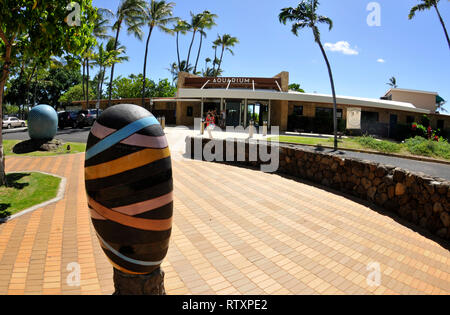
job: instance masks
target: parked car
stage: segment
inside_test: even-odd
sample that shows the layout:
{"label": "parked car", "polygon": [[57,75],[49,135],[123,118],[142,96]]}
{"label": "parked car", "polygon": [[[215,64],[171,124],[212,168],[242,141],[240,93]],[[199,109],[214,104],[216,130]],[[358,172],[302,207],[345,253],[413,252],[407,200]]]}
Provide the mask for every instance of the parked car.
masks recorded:
{"label": "parked car", "polygon": [[[77,121],[77,126],[78,128],[82,128],[88,126],[92,126],[97,118],[97,109],[89,109],[87,110],[82,110],[78,112]],[[101,112],[103,112],[99,109],[98,112],[100,116]]]}
{"label": "parked car", "polygon": [[2,120],[2,127],[5,128],[9,129],[17,127],[24,127],[26,126],[26,122],[15,117],[9,117]]}
{"label": "parked car", "polygon": [[66,112],[62,112],[58,113],[58,125],[59,129],[63,129],[67,127],[77,128],[77,122],[78,112],[72,111],[64,111]]}

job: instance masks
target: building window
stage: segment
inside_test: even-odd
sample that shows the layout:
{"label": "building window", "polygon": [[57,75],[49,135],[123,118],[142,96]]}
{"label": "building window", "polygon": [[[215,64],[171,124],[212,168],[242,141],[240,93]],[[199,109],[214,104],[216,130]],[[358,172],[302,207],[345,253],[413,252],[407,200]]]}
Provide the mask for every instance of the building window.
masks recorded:
{"label": "building window", "polygon": [[187,109],[187,117],[192,117],[193,115],[193,108],[192,106],[188,106]]}
{"label": "building window", "polygon": [[[327,116],[332,118],[333,116],[333,108],[327,108],[317,107],[316,110],[316,117],[322,117]],[[337,118],[340,119],[343,117],[343,110],[341,109],[337,109]]]}
{"label": "building window", "polygon": [[361,121],[364,122],[378,122],[379,120],[379,113],[377,112],[372,112],[362,111],[361,116]]}
{"label": "building window", "polygon": [[293,114],[299,116],[303,116],[303,106],[294,106],[294,109]]}
{"label": "building window", "polygon": [[411,124],[415,122],[415,117],[413,116],[406,116],[406,122],[407,124]]}
{"label": "building window", "polygon": [[437,120],[437,129],[443,130],[444,128],[444,120]]}

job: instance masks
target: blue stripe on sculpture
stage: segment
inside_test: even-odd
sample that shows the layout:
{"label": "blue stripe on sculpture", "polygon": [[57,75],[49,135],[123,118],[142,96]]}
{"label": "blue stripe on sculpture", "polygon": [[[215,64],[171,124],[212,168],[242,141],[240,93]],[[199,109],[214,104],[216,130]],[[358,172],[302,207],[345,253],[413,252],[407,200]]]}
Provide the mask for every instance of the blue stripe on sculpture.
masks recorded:
{"label": "blue stripe on sculpture", "polygon": [[150,116],[136,121],[119,130],[96,144],[87,151],[85,159],[87,160],[97,155],[139,131],[149,126],[159,124],[158,120],[154,116]]}
{"label": "blue stripe on sculpture", "polygon": [[120,258],[126,261],[137,265],[148,266],[157,266],[161,264],[162,263],[162,259],[161,261],[153,262],[142,261],[133,259],[126,256],[117,251],[100,237],[97,232],[97,235],[100,240],[102,244],[104,244],[107,248],[109,250],[114,254]]}

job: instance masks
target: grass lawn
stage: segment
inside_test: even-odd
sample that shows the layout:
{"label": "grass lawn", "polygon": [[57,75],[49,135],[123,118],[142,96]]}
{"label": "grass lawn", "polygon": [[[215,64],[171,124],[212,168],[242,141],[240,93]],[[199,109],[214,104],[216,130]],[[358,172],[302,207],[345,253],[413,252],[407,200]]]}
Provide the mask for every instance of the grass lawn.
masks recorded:
{"label": "grass lawn", "polygon": [[[409,139],[404,143],[399,143],[391,141],[374,139],[373,137],[354,137],[350,138],[338,139],[338,147],[341,149],[348,149],[363,150],[387,153],[394,153],[407,156],[408,155],[425,156],[440,159],[450,160],[450,143],[443,141],[437,142],[418,137],[413,139]],[[302,144],[334,148],[334,138],[318,138],[308,137],[286,136],[280,136],[278,137],[270,138],[269,141],[277,141],[284,143]]]}
{"label": "grass lawn", "polygon": [[59,186],[61,179],[53,176],[35,172],[29,173],[11,173],[7,174],[8,187],[0,187],[0,218],[4,218],[20,211],[54,198],[57,196]]}
{"label": "grass lawn", "polygon": [[[68,142],[61,146],[59,150],[55,152],[37,151],[19,155],[21,156],[49,156],[65,154],[71,154],[76,153],[85,152],[86,148],[86,144],[82,143]],[[3,140],[4,150],[5,155],[18,155],[13,152],[13,147],[23,141],[17,140]],[[72,149],[68,152],[66,148],[69,144]]]}

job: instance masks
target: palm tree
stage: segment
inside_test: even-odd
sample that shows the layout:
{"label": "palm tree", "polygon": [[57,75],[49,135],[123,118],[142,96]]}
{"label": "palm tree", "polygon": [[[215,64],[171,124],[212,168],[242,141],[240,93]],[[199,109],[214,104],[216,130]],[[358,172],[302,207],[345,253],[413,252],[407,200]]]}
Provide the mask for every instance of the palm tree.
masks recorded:
{"label": "palm tree", "polygon": [[[107,34],[108,30],[109,18],[112,14],[110,10],[102,8],[97,9],[97,17],[95,21],[94,30],[93,32],[95,37],[100,40],[109,39],[111,37]],[[92,46],[87,48],[85,52],[82,54],[83,62],[83,82],[85,82],[86,87],[85,96],[87,107],[89,109],[89,82],[90,78],[89,71],[92,66],[89,62],[95,55],[93,51],[92,52]]]}
{"label": "palm tree", "polygon": [[227,51],[234,55],[234,54],[233,50],[229,47],[234,47],[235,45],[239,43],[239,41],[236,37],[232,37],[232,36],[228,34],[224,34],[222,37],[218,36],[218,38],[214,43],[214,45],[216,45],[221,48],[221,55],[218,63],[218,67],[217,71],[216,76],[220,73],[223,59],[224,52]]}
{"label": "palm tree", "polygon": [[123,62],[129,58],[121,55],[124,51],[123,45],[117,49],[113,49],[115,45],[114,38],[107,43],[106,50],[103,46],[103,43],[99,45],[98,52],[94,58],[94,65],[99,67],[98,81],[97,92],[97,96],[98,102],[100,102],[103,88],[103,84],[106,70],[106,68],[111,67],[116,63]]}
{"label": "palm tree", "polygon": [[173,8],[176,4],[172,2],[167,3],[163,0],[159,1],[155,0],[151,0],[151,3],[146,7],[145,22],[149,27],[149,32],[146,43],[146,47],[144,59],[143,78],[142,101],[142,106],[146,105],[145,104],[146,82],[146,73],[148,52],[148,48],[150,40],[153,30],[156,26],[158,28],[163,32],[168,33],[172,32],[165,26],[176,21],[176,18],[172,17],[173,13]]}
{"label": "palm tree", "polygon": [[[114,50],[116,50],[118,44],[120,32],[124,22],[126,26],[128,34],[134,35],[137,39],[142,40],[143,34],[141,29],[143,25],[143,21],[146,4],[145,0],[121,0],[115,15],[116,21],[113,26],[112,29],[116,31],[115,39],[115,43]],[[108,106],[112,105],[111,104],[112,94],[112,85],[114,77],[114,72],[115,66],[112,64],[111,71],[109,87]]]}
{"label": "palm tree", "polygon": [[213,44],[212,48],[214,49],[214,55],[213,66],[214,74],[216,70],[215,68],[217,64],[218,66],[219,60],[217,57],[217,49],[220,44],[220,36],[218,36],[218,40],[217,38],[213,43]]}
{"label": "palm tree", "polygon": [[325,16],[318,15],[317,11],[319,4],[319,0],[302,0],[295,9],[291,7],[282,9],[279,15],[279,21],[285,25],[288,21],[294,22],[292,26],[292,33],[297,36],[299,31],[305,28],[310,28],[312,29],[315,41],[319,46],[325,60],[328,70],[332,92],[334,109],[333,107],[334,141],[334,150],[337,150],[338,145],[337,138],[337,105],[334,81],[330,64],[327,56],[320,39],[320,32],[318,28],[318,24],[326,23],[331,31],[333,24],[331,19]]}
{"label": "palm tree", "polygon": [[191,65],[187,66],[187,64],[185,60],[181,61],[180,66],[178,66],[176,62],[173,62],[167,69],[171,74],[173,78],[173,82],[174,84],[176,80],[177,81],[179,72],[187,72],[189,73],[193,69]]}
{"label": "palm tree", "polygon": [[178,67],[180,67],[181,63],[179,45],[179,34],[186,35],[190,28],[190,24],[186,21],[181,19],[177,19],[177,23],[176,24],[172,30],[172,32],[176,34],[176,43],[177,49]]}
{"label": "palm tree", "polygon": [[447,102],[441,98],[441,100],[436,103],[436,112],[448,112],[444,107],[444,106]]}
{"label": "palm tree", "polygon": [[394,89],[398,87],[397,82],[395,77],[394,76],[390,78],[388,83],[386,84],[388,85],[392,88],[394,88]]}
{"label": "palm tree", "polygon": [[188,52],[187,59],[187,64],[189,64],[192,47],[195,39],[195,36],[198,30],[201,29],[202,25],[202,14],[199,14],[195,15],[191,12],[190,11],[191,17],[190,29],[193,33],[192,38]]}
{"label": "palm tree", "polygon": [[450,42],[449,35],[446,28],[444,21],[439,11],[437,6],[440,0],[421,0],[422,3],[419,4],[413,7],[410,12],[408,16],[410,20],[415,16],[416,11],[422,11],[432,8],[430,7],[434,7],[441,23],[448,43],[449,49],[450,47]]}
{"label": "palm tree", "polygon": [[201,15],[200,26],[199,30],[200,36],[200,41],[198,53],[196,61],[194,68],[194,73],[198,72],[197,71],[197,67],[201,51],[203,37],[207,38],[206,37],[205,29],[210,29],[214,26],[216,25],[215,20],[218,16],[215,14],[210,13],[209,11],[205,10]]}

